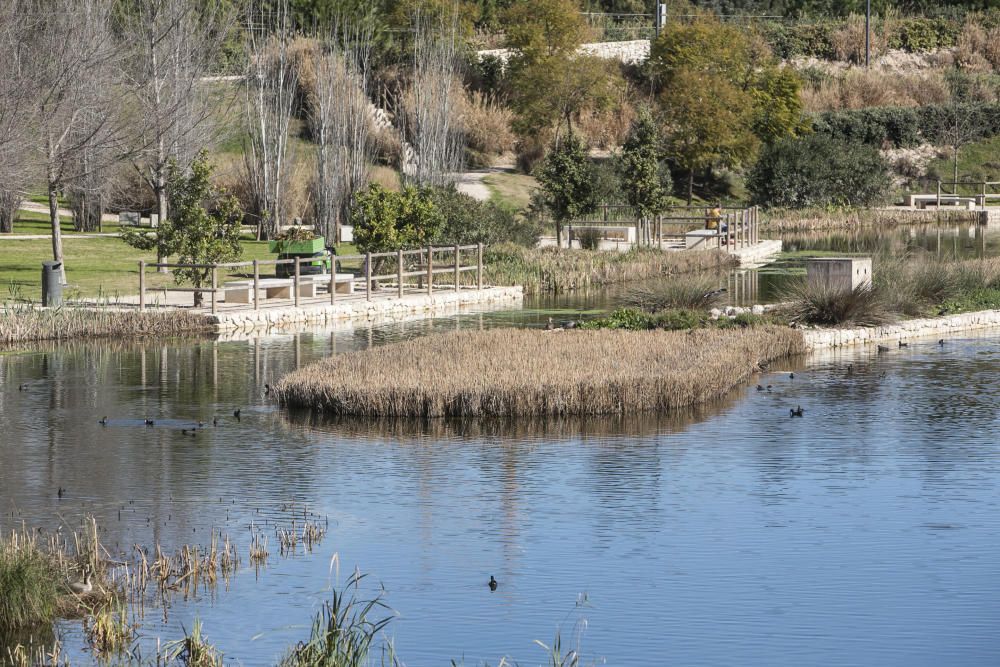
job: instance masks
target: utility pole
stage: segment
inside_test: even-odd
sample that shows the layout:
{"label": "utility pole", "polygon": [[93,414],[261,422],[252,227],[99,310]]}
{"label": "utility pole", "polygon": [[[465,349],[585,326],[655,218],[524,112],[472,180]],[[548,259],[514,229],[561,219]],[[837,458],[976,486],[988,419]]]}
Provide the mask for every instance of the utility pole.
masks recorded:
{"label": "utility pole", "polygon": [[865,29],[865,65],[866,69],[870,68],[870,41],[871,19],[871,0],[866,0]]}

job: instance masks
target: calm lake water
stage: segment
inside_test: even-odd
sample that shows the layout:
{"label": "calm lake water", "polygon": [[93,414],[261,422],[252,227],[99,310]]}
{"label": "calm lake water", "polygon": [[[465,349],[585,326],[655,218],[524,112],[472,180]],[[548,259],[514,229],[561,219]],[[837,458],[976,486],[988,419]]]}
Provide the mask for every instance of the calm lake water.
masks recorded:
{"label": "calm lake water", "polygon": [[[264,384],[313,359],[436,330],[543,322],[544,310],[522,313],[478,314],[350,332],[316,332],[232,342],[180,341],[144,345],[74,344],[0,357],[0,525],[75,526],[85,513],[96,515],[108,546],[206,544],[212,532],[226,532],[239,546],[244,565],[227,588],[176,601],[165,614],[153,603],[142,621],[140,646],[147,657],[157,638],[175,639],[199,617],[206,635],[235,664],[270,664],[307,633],[311,615],[356,568],[369,574],[361,594],[382,587],[397,616],[388,631],[407,666],[498,663],[503,655],[534,666],[546,657],[533,640],[550,642],[561,628],[564,646],[579,644],[588,665],[998,665],[1000,655],[1000,445],[996,442],[1000,410],[1000,334],[921,343],[877,357],[864,350],[791,362],[760,379],[772,392],[741,389],[717,403],[686,414],[539,422],[331,422],[283,413],[264,396]],[[281,557],[273,530],[307,510],[329,522],[328,534],[312,553]],[[269,565],[257,572],[247,560],[250,523],[271,537]],[[88,663],[78,623],[62,623],[73,656]],[[183,424],[221,419],[194,438],[180,434]],[[795,404],[805,407],[804,419],[788,419]],[[492,573],[501,584],[495,593],[485,585]]]}

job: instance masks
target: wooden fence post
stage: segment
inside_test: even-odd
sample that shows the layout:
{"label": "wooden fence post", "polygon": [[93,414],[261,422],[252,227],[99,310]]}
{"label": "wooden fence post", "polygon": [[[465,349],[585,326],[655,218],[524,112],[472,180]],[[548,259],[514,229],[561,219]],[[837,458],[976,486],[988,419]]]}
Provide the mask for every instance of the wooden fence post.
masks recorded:
{"label": "wooden fence post", "polygon": [[402,251],[400,248],[397,252],[397,295],[400,300],[403,296],[403,256]]}
{"label": "wooden fence post", "polygon": [[433,247],[428,245],[427,252],[427,292],[428,296],[432,296],[433,290]]}
{"label": "wooden fence post", "polygon": [[140,311],[145,310],[145,261],[139,261],[139,307]]}
{"label": "wooden fence post", "polygon": [[294,300],[294,306],[299,308],[300,302],[299,290],[300,280],[300,257],[296,256],[294,260],[294,276],[293,280]]}
{"label": "wooden fence post", "polygon": [[217,314],[217,295],[216,291],[217,285],[217,267],[213,265],[211,271],[211,286],[212,290],[211,295],[211,310],[212,314]]}
{"label": "wooden fence post", "polygon": [[260,273],[259,260],[254,258],[253,263],[254,276],[253,281],[253,293],[252,298],[254,311],[259,310],[260,279]]}
{"label": "wooden fence post", "polygon": [[457,293],[460,289],[460,246],[456,244],[454,247],[454,268],[455,290]]}
{"label": "wooden fence post", "polygon": [[330,262],[329,295],[330,295],[330,304],[334,306],[336,298],[336,285],[337,263],[337,256],[332,251],[329,258]]}
{"label": "wooden fence post", "polygon": [[371,289],[372,277],[371,252],[366,253],[365,264],[366,288],[366,301],[371,301]]}
{"label": "wooden fence post", "polygon": [[484,247],[482,242],[479,242],[477,250],[478,254],[477,261],[477,278],[478,290],[483,290],[483,249]]}

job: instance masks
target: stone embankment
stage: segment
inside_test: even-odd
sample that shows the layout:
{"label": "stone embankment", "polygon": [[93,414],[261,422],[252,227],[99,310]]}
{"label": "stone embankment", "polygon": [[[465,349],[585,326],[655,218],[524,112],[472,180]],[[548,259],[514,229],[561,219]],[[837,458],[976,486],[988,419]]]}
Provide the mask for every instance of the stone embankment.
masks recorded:
{"label": "stone embankment", "polygon": [[306,323],[320,324],[347,321],[365,323],[412,319],[417,314],[429,317],[459,312],[463,306],[484,304],[507,305],[518,308],[523,299],[522,287],[494,287],[481,290],[469,290],[458,292],[443,292],[432,295],[407,295],[401,298],[380,298],[367,301],[360,299],[343,300],[334,304],[300,307],[267,308],[259,310],[235,310],[206,316],[217,332],[264,330]]}
{"label": "stone embankment", "polygon": [[876,344],[922,337],[935,337],[940,338],[968,331],[1000,327],[1000,310],[989,310],[932,318],[922,318],[903,321],[896,324],[876,327],[832,329],[804,329],[802,332],[807,349],[816,350],[850,346],[855,345]]}

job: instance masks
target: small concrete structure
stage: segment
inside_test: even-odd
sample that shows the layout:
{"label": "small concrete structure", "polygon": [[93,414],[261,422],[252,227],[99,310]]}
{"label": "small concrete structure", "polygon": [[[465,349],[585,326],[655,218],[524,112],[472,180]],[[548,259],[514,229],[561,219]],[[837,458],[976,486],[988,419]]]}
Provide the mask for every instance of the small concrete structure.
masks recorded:
{"label": "small concrete structure", "polygon": [[845,257],[841,258],[819,258],[807,260],[807,277],[810,288],[834,290],[839,291],[852,291],[865,284],[871,284],[872,276],[872,261],[870,257]]}
{"label": "small concrete structure", "polygon": [[695,229],[685,233],[685,248],[688,250],[696,250],[713,249],[718,247],[718,239],[720,232],[715,229]]}

